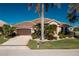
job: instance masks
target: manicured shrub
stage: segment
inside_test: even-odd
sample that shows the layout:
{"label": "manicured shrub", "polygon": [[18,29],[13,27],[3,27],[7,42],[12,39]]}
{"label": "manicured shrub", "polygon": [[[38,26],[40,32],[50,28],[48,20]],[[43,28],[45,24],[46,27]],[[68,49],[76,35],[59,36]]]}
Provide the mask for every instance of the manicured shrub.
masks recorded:
{"label": "manicured shrub", "polygon": [[[55,31],[56,33],[57,25],[53,24],[51,25],[46,23],[44,27],[45,27],[44,30],[44,38],[50,40],[56,39],[58,38],[54,37],[55,32],[54,34]],[[37,28],[35,29],[33,35],[32,33],[32,37],[33,39],[40,38],[41,40],[41,24],[39,24],[41,23],[37,24],[33,27]]]}
{"label": "manicured shrub", "polygon": [[73,33],[69,32],[68,34],[64,34],[64,33],[60,31],[58,35],[60,36],[58,37],[62,39],[63,38],[70,37],[68,38],[73,37]]}
{"label": "manicured shrub", "polygon": [[49,33],[47,37],[48,40],[53,40],[58,38],[56,37],[55,37],[53,33]]}
{"label": "manicured shrub", "polygon": [[32,33],[31,37],[32,35],[32,39],[34,39],[38,38],[37,34],[36,33]]}

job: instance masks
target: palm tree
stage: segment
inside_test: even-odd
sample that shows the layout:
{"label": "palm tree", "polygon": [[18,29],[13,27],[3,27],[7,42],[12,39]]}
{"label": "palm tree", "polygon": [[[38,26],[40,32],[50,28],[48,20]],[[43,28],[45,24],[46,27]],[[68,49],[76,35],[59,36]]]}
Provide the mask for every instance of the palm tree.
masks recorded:
{"label": "palm tree", "polygon": [[[44,38],[47,39],[49,38],[48,35],[50,36],[51,33],[52,36],[50,37],[53,37],[56,33],[57,26],[53,24],[51,25],[48,23],[44,23],[44,30],[45,28],[44,33]],[[35,31],[32,36],[34,38],[36,36],[36,38],[40,38],[41,36],[41,23],[39,23],[35,25],[34,28],[36,28]],[[52,39],[54,38],[50,38]],[[37,35],[35,35],[35,34],[36,34]]]}
{"label": "palm tree", "polygon": [[69,4],[69,6],[67,18],[68,18],[70,23],[74,23],[78,21],[78,19],[79,15],[78,17],[79,9],[79,4],[77,3],[71,3],[73,4]]}
{"label": "palm tree", "polygon": [[[47,3],[46,4],[42,3],[42,9],[40,14],[40,3],[36,3],[36,9],[38,13],[40,18],[41,18],[41,39],[43,41],[44,40],[44,5],[46,6],[46,11],[48,11],[49,4]],[[58,8],[60,8],[60,3],[54,4],[54,3],[51,3],[51,6],[53,7],[53,6],[57,6]],[[29,11],[31,8],[32,7],[32,3],[28,4],[29,7]],[[41,15],[40,15],[41,14]]]}
{"label": "palm tree", "polygon": [[44,40],[44,4],[42,4],[42,8],[41,17],[41,39]]}
{"label": "palm tree", "polygon": [[[79,4],[77,3],[71,3],[73,4],[69,4],[68,14],[67,17],[70,23],[70,25],[71,25],[78,21],[79,19],[78,20],[79,15],[78,17],[79,13],[78,15],[79,11]],[[72,27],[73,27],[73,26],[72,25]],[[73,30],[73,29],[72,28],[72,30]],[[74,33],[75,33],[75,32],[74,31]],[[74,37],[74,34],[73,35]]]}
{"label": "palm tree", "polygon": [[14,27],[12,27],[9,25],[4,24],[3,27],[3,33],[5,36],[6,37],[7,37],[13,33],[14,30],[15,32],[16,28]]}
{"label": "palm tree", "polygon": [[6,37],[10,34],[9,30],[10,32],[10,26],[5,24],[3,26],[3,33],[5,36]]}

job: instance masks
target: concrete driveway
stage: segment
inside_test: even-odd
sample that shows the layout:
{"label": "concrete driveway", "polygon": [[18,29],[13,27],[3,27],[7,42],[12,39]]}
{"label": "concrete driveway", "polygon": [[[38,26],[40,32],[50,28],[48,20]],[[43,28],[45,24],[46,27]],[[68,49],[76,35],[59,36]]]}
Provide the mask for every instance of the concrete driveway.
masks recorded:
{"label": "concrete driveway", "polygon": [[20,35],[22,36],[17,36],[8,40],[8,41],[2,44],[2,45],[9,46],[25,46],[31,38],[31,36],[29,35],[23,36],[25,35]]}

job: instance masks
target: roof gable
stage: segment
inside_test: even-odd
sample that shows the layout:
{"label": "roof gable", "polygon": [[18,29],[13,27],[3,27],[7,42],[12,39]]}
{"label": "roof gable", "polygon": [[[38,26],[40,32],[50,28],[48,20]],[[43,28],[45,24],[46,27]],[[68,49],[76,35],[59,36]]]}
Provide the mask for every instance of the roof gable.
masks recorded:
{"label": "roof gable", "polygon": [[33,22],[27,21],[29,22],[24,22],[17,24],[13,25],[14,27],[21,28],[31,27],[35,24]]}
{"label": "roof gable", "polygon": [[[32,22],[36,23],[34,24],[41,23],[41,18],[38,18],[32,21]],[[44,19],[45,23],[48,23],[52,21],[51,19],[45,18]]]}

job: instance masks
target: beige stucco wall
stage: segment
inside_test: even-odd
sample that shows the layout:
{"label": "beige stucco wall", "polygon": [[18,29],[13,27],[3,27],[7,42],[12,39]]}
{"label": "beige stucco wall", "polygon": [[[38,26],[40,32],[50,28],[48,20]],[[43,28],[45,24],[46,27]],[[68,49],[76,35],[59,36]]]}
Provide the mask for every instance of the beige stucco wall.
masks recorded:
{"label": "beige stucco wall", "polygon": [[57,35],[61,30],[61,29],[58,25],[57,28]]}

